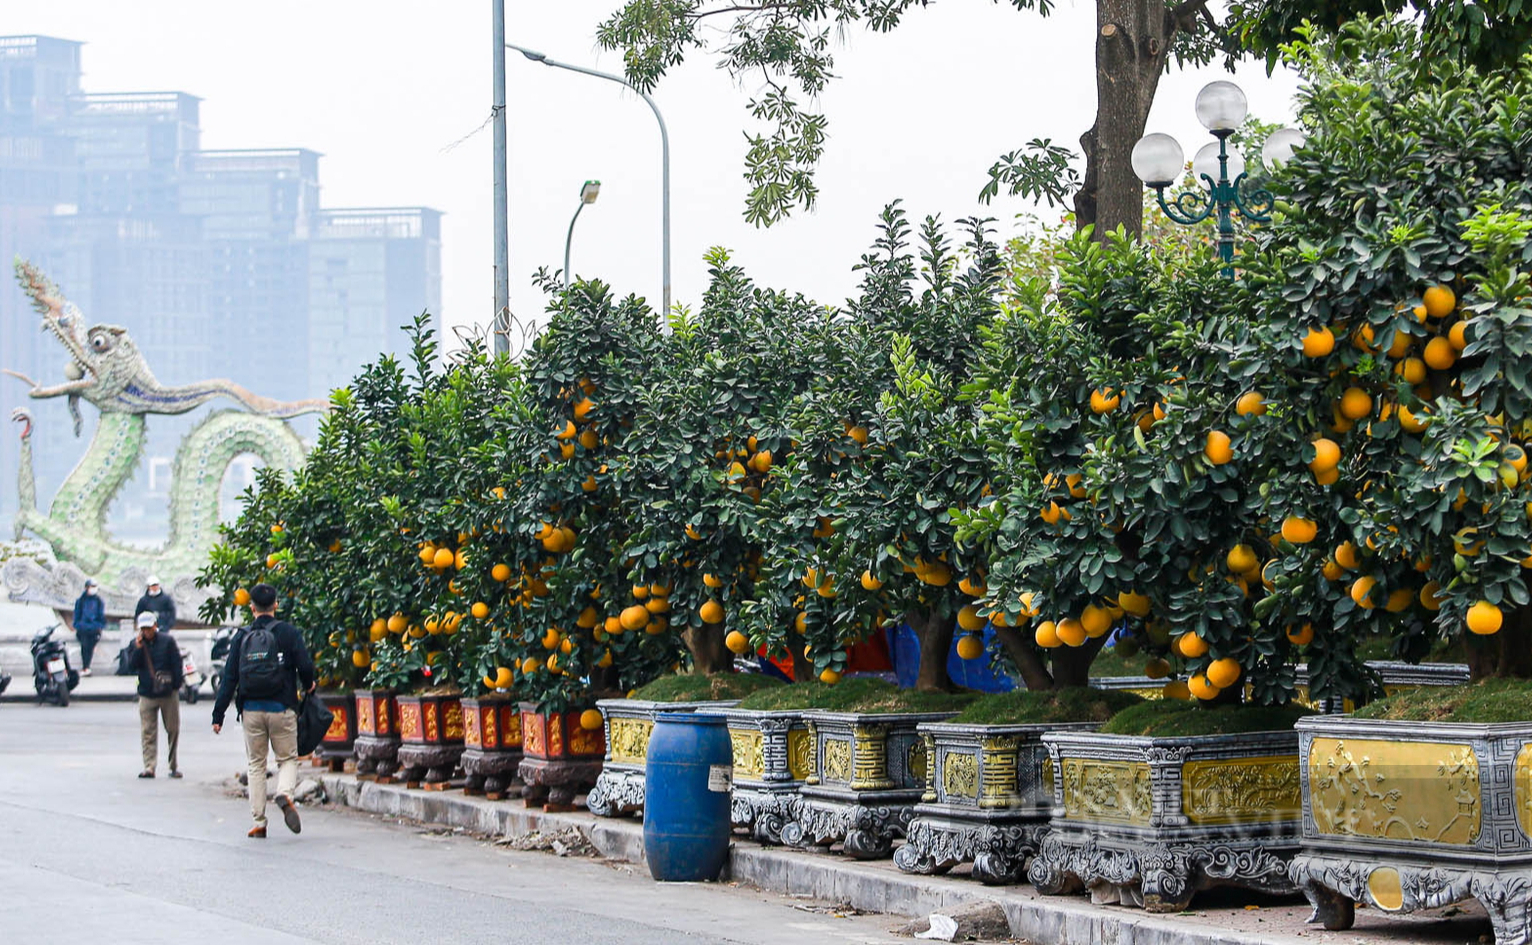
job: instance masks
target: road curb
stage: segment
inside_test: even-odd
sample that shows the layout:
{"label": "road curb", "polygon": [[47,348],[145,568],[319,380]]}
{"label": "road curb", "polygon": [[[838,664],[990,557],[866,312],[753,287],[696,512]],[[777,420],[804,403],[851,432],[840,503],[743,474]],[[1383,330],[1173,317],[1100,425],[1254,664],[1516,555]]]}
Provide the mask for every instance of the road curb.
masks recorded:
{"label": "road curb", "polygon": [[[1247,933],[1088,902],[1084,897],[1042,897],[1026,887],[985,887],[967,879],[922,876],[902,873],[889,863],[865,863],[824,854],[765,847],[737,841],[730,848],[729,879],[754,885],[771,892],[846,904],[857,910],[912,917],[951,911],[982,902],[996,902],[1005,910],[1013,935],[1035,945],[1310,945],[1318,940],[1315,934]],[[642,825],[638,820],[597,818],[585,812],[557,814],[522,807],[519,801],[491,801],[456,791],[428,792],[358,780],[352,775],[319,774],[332,802],[365,812],[465,830],[486,835],[514,837],[576,828],[603,857],[643,864]]]}
{"label": "road curb", "polygon": [[[77,691],[70,696],[71,703],[135,702],[138,698],[136,692],[81,693]],[[20,691],[15,690],[16,683],[14,679],[6,693],[0,695],[0,704],[23,704],[28,703],[37,704],[39,700],[34,692],[30,688]],[[25,680],[30,687],[31,679]]]}

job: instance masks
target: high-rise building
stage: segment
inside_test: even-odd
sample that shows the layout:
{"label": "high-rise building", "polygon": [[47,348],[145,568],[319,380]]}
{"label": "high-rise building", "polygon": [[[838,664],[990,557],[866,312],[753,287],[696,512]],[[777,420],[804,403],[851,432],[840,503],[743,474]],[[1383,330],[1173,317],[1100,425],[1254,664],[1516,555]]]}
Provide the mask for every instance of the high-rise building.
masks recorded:
{"label": "high-rise building", "polygon": [[[323,397],[381,352],[406,350],[400,327],[424,309],[440,324],[440,213],[423,207],[320,208],[319,153],[304,149],[203,150],[200,139],[200,99],[183,92],[87,92],[82,89],[80,42],[40,36],[0,37],[0,258],[7,272],[0,286],[0,364],[49,384],[61,381],[65,357],[55,341],[39,334],[37,317],[7,273],[12,257],[30,258],[51,275],[91,321],[127,327],[161,382],[175,384],[222,376],[279,400]],[[0,416],[26,402],[38,420],[34,438],[40,502],[46,502],[85,448],[75,439],[63,401],[29,402],[23,383],[0,377]],[[150,421],[149,467],[113,510],[114,525],[150,538],[163,520],[164,469],[189,421]],[[16,509],[16,436],[5,429],[0,432],[0,527]]]}

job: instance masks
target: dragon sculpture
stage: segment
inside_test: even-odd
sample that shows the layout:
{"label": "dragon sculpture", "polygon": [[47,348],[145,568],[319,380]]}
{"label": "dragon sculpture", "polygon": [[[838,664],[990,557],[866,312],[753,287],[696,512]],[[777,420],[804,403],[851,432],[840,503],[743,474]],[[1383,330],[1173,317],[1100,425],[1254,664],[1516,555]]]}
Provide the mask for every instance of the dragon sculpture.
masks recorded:
{"label": "dragon sculpture", "polygon": [[[283,419],[329,409],[324,399],[283,403],[262,397],[220,378],[183,386],[167,386],[156,379],[125,328],[109,325],[84,326],[82,315],[35,266],[17,259],[16,276],[42,318],[42,329],[56,337],[69,356],[64,383],[46,387],[15,371],[4,371],[28,384],[32,399],[67,397],[77,437],[83,426],[78,402],[83,399],[100,410],[99,423],[83,457],[61,485],[46,514],[38,508],[31,447],[32,417],[24,407],[12,412],[21,429],[17,540],[29,531],[50,546],[58,563],[52,570],[21,556],[7,561],[2,577],[12,599],[67,609],[87,575],[101,580],[110,612],[131,608],[150,571],[172,576],[167,586],[182,613],[194,613],[198,596],[193,581],[218,533],[220,484],[228,467],[239,454],[253,453],[268,465],[291,470],[303,462],[304,446]],[[112,539],[105,525],[108,507],[138,466],[146,442],[146,415],[182,415],[222,396],[245,409],[217,411],[207,416],[183,439],[172,465],[169,538],[160,548],[138,548]]]}

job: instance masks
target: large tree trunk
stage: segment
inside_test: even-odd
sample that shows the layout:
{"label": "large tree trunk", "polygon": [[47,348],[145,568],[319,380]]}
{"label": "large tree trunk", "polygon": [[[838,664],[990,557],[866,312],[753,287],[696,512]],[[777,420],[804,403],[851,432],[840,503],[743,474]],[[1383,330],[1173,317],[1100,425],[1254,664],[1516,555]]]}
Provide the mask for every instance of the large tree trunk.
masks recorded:
{"label": "large tree trunk", "polygon": [[920,646],[920,659],[915,689],[925,691],[950,691],[953,687],[947,669],[954,631],[954,618],[936,611],[910,611],[906,616],[906,621],[917,636]]}
{"label": "large tree trunk", "polygon": [[996,635],[1018,669],[1028,690],[1047,690],[1089,686],[1090,668],[1106,641],[1107,636],[1087,640],[1079,648],[1061,647],[1049,651],[1046,666],[1043,656],[1025,637],[1023,633],[1013,628],[996,628]]}
{"label": "large tree trunk", "polygon": [[1147,118],[1177,30],[1192,27],[1201,2],[1183,4],[1172,11],[1160,0],[1097,0],[1096,72],[1097,86],[1096,124],[1079,139],[1087,163],[1082,185],[1074,200],[1078,228],[1094,224],[1097,241],[1121,226],[1133,238],[1141,233],[1143,184],[1132,171],[1130,160],[1132,148],[1144,132]]}
{"label": "large tree trunk", "polygon": [[710,675],[731,672],[733,668],[733,654],[724,643],[725,635],[721,626],[704,625],[700,627],[690,627],[683,634],[683,639],[692,655],[696,672],[703,675]]}
{"label": "large tree trunk", "polygon": [[1494,677],[1532,679],[1532,608],[1521,608],[1507,614],[1504,624],[1497,633],[1487,636],[1465,634],[1465,650],[1472,682]]}
{"label": "large tree trunk", "polygon": [[1080,647],[1060,647],[1050,652],[1054,689],[1085,687],[1089,685],[1091,665],[1107,640],[1108,635],[1092,639],[1088,638]]}
{"label": "large tree trunk", "polygon": [[995,631],[997,638],[1020,672],[1026,689],[1033,690],[1048,690],[1054,688],[1054,679],[1037,650],[1024,636],[1022,632],[1014,628],[1001,628],[997,627]]}

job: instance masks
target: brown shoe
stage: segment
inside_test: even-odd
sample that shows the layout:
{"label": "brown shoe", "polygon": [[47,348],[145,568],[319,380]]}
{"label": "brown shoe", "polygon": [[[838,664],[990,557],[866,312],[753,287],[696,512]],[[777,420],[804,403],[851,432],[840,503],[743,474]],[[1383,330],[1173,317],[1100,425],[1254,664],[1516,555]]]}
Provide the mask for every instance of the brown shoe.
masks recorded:
{"label": "brown shoe", "polygon": [[292,833],[297,834],[301,832],[301,823],[297,809],[290,798],[286,795],[279,794],[275,796],[274,801],[281,810],[283,814],[285,824]]}
{"label": "brown shoe", "polygon": [[267,829],[263,826],[257,826],[251,828],[247,834],[247,838],[264,839],[267,837]]}

